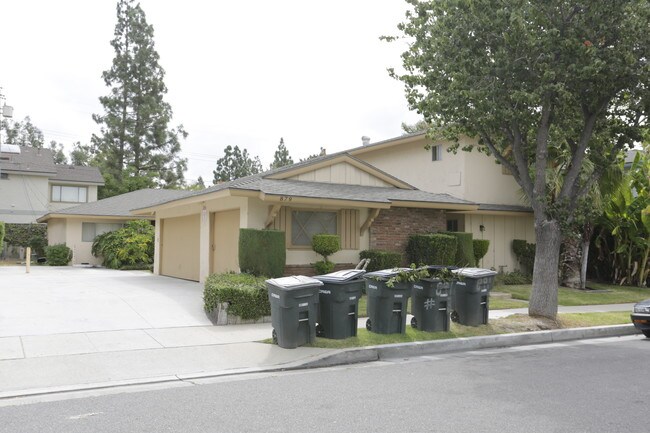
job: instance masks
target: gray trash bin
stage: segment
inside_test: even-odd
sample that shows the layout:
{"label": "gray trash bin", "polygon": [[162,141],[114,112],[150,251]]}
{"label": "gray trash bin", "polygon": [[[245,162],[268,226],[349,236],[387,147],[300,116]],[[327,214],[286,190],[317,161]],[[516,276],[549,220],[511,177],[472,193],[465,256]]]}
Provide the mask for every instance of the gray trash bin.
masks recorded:
{"label": "gray trash bin", "polygon": [[350,269],[313,277],[324,284],[319,290],[319,312],[317,330],[317,335],[325,338],[338,339],[343,339],[356,336],[358,324],[358,303],[365,285],[364,270]]}
{"label": "gray trash bin", "polygon": [[431,278],[422,278],[412,284],[412,289],[411,312],[414,317],[410,320],[413,328],[428,332],[449,331],[450,327],[451,297],[451,292],[454,282],[452,278],[444,281],[437,275],[441,270],[446,270],[451,271],[457,267],[435,266],[428,266],[425,268],[429,273]]}
{"label": "gray trash bin", "polygon": [[316,333],[315,328],[317,319],[319,298],[318,294],[319,288],[324,284],[320,281],[306,276],[292,276],[266,280],[267,287],[271,310],[274,341],[282,348],[295,348],[315,341]]}
{"label": "gray trash bin", "polygon": [[386,283],[391,277],[395,276],[401,272],[408,272],[413,270],[409,268],[398,268],[396,269],[389,269],[366,273],[364,277],[366,281],[366,293],[368,297],[367,305],[368,317],[366,324],[367,330],[380,334],[405,333],[406,329],[406,322],[408,298],[411,296],[411,283],[399,282],[395,283],[393,287],[389,287]]}
{"label": "gray trash bin", "polygon": [[470,326],[478,326],[488,323],[489,305],[489,293],[493,286],[495,276],[497,272],[490,270],[478,268],[460,268],[462,269],[452,270],[459,278],[454,284],[452,291],[452,309],[453,307],[452,319],[460,324]]}

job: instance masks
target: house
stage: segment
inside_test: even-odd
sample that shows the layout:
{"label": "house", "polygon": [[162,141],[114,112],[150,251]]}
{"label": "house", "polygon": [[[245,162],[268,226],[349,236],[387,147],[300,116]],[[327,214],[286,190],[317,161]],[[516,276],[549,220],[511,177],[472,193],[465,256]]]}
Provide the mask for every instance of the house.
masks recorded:
{"label": "house", "polygon": [[187,191],[152,189],[143,189],[100,200],[62,209],[52,211],[38,218],[37,222],[48,224],[48,245],[64,243],[73,251],[72,265],[82,264],[101,265],[102,259],[93,256],[91,252],[92,244],[96,236],[111,231],[121,228],[126,222],[136,219],[153,219],[152,217],[131,215],[130,210],[138,207],[152,205],[159,202],[176,198],[185,195]]}
{"label": "house", "polygon": [[46,213],[69,207],[74,204],[93,202],[97,200],[97,187],[104,185],[104,180],[97,168],[55,164],[50,149],[45,149],[3,144],[0,150],[0,220],[9,223],[33,223],[40,217]]}
{"label": "house", "polygon": [[311,237],[318,232],[341,235],[342,250],[329,257],[335,263],[353,265],[359,261],[359,251],[370,248],[403,249],[410,234],[447,229],[447,213],[476,211],[480,208],[476,203],[447,194],[424,191],[346,152],[320,157],[267,172],[216,185],[201,191],[188,192],[183,196],[133,210],[134,215],[155,218],[156,232],[154,272],[158,274],[202,282],[210,273],[238,271],[238,240],[240,228],[272,228],[285,231],[287,250],[287,274],[307,273],[311,270],[310,264],[320,259],[311,249]]}

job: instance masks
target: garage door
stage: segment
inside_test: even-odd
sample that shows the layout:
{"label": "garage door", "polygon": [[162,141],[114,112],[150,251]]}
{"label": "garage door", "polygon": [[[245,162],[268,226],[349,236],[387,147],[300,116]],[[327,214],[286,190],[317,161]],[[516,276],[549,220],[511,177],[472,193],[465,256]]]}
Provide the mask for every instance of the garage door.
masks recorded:
{"label": "garage door", "polygon": [[161,230],[161,264],[160,271],[162,275],[197,281],[199,280],[199,256],[200,214],[190,216],[173,218],[168,218],[161,220],[162,225]]}

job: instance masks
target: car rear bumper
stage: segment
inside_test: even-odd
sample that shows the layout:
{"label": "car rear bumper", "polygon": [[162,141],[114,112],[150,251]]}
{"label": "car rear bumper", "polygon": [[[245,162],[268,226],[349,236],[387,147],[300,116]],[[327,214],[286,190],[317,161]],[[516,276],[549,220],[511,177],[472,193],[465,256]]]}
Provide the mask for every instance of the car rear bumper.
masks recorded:
{"label": "car rear bumper", "polygon": [[634,325],[637,329],[644,330],[650,330],[650,314],[644,313],[631,313],[631,319]]}

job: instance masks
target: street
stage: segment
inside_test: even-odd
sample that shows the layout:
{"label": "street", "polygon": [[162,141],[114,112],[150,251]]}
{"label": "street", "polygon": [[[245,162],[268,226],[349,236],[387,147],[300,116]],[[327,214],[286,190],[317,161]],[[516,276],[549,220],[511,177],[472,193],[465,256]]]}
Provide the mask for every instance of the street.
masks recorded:
{"label": "street", "polygon": [[647,399],[650,389],[647,361],[650,354],[650,339],[633,336],[450,354],[326,369],[252,375],[201,380],[170,388],[139,391],[129,389],[45,397],[34,400],[0,400],[0,431],[9,433],[46,432],[323,432],[421,432],[444,431],[467,432],[623,432],[643,430],[647,422]]}

